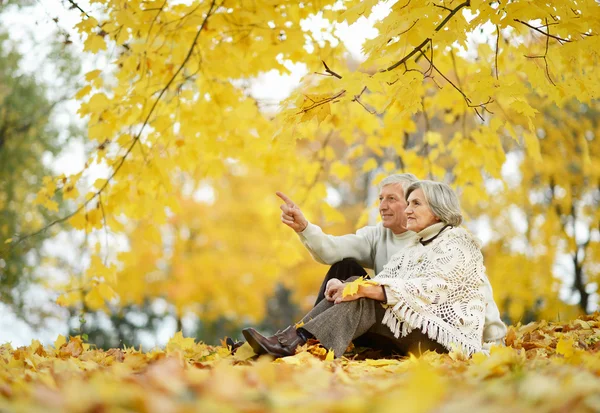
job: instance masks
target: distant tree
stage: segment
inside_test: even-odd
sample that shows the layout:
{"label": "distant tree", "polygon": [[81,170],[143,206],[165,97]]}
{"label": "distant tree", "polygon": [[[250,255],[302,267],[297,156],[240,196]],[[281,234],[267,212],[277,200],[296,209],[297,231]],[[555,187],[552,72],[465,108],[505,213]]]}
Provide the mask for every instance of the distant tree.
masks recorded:
{"label": "distant tree", "polygon": [[[34,230],[50,219],[55,219],[62,211],[63,200],[58,198],[41,206],[34,203],[35,193],[53,172],[43,160],[59,153],[66,141],[76,134],[75,129],[62,134],[49,122],[54,109],[63,99],[49,99],[48,87],[20,67],[22,57],[8,35],[0,27],[0,238],[6,240]],[[45,240],[52,236],[55,231],[49,230],[27,240],[13,248],[5,248],[6,244],[0,245],[0,301],[14,310],[16,316],[34,323],[40,323],[44,317],[29,317],[34,313],[26,310],[22,295],[32,283],[38,282],[34,270],[42,260],[40,252]],[[56,77],[70,79],[79,71],[77,63],[64,48],[62,43],[58,42],[51,45],[49,57],[57,71]],[[0,5],[0,14],[6,5]]]}

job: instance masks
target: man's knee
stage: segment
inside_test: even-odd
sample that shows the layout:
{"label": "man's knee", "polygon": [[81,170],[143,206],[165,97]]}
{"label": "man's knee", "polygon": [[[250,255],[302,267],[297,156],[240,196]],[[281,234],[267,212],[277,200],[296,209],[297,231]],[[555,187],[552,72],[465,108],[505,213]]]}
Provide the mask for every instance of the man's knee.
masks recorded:
{"label": "man's knee", "polygon": [[337,278],[342,280],[346,280],[350,277],[357,277],[364,276],[367,274],[363,267],[360,266],[354,259],[350,258],[344,258],[343,260],[335,263],[330,267],[328,274],[328,278]]}

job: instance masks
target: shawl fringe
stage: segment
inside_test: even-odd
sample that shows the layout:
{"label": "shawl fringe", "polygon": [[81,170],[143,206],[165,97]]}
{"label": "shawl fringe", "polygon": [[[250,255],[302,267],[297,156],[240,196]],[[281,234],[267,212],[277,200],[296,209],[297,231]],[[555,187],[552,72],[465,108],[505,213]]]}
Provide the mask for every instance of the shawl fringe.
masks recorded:
{"label": "shawl fringe", "polygon": [[409,306],[399,303],[387,309],[381,323],[388,326],[396,338],[405,337],[414,330],[418,329],[430,339],[439,343],[445,347],[449,351],[455,350],[451,344],[458,345],[461,351],[470,357],[473,354],[482,350],[482,349],[468,343],[450,331],[437,324],[432,320],[426,320],[421,315],[410,308]]}

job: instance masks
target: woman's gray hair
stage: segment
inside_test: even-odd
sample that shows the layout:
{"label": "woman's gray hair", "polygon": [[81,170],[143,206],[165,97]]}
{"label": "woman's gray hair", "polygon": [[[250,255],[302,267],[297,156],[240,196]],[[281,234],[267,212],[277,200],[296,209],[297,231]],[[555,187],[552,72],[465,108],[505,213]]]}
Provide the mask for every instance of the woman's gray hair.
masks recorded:
{"label": "woman's gray hair", "polygon": [[410,194],[417,189],[422,189],[425,198],[430,208],[435,216],[445,223],[456,227],[462,223],[463,219],[461,212],[459,199],[455,192],[451,187],[444,183],[426,180],[422,180],[411,184],[405,192],[405,197],[407,201]]}
{"label": "woman's gray hair", "polygon": [[399,183],[401,184],[404,192],[406,192],[407,188],[412,184],[418,181],[415,175],[408,173],[401,174],[396,174],[390,175],[383,179],[379,184],[378,189],[381,191],[382,188],[387,185]]}

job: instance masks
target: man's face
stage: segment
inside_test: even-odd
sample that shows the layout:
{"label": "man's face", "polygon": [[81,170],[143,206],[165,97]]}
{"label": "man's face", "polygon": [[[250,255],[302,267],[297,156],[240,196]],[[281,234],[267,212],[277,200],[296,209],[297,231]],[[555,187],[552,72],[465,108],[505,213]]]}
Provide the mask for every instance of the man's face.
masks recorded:
{"label": "man's face", "polygon": [[379,206],[379,210],[383,225],[385,228],[389,228],[393,233],[398,234],[405,232],[407,230],[406,225],[406,219],[405,210],[407,206],[407,203],[404,196],[404,191],[400,183],[395,183],[386,185],[381,189],[379,197],[380,202]]}

